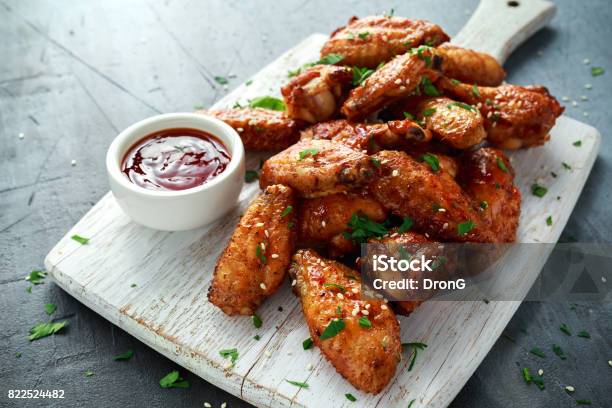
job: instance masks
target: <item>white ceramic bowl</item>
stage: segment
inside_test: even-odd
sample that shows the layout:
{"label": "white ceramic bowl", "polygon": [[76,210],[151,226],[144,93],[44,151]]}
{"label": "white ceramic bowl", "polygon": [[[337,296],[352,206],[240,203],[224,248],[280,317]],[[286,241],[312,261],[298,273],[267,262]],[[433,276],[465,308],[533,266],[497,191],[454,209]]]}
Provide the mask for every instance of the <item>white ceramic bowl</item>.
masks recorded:
{"label": "white ceramic bowl", "polygon": [[[201,227],[219,218],[234,207],[243,185],[245,170],[245,156],[243,144],[237,132],[225,123],[215,118],[193,113],[171,113],[156,116],[146,119],[132,125],[120,133],[110,145],[106,158],[106,165],[112,192],[122,210],[134,221],[144,226],[160,230],[171,231],[186,230]],[[184,190],[174,191],[159,191],[149,190],[132,183],[121,170],[122,161],[126,153],[136,142],[149,135],[158,131],[173,128],[192,128],[206,132],[220,139],[231,154],[231,161],[223,172],[199,186]]]}

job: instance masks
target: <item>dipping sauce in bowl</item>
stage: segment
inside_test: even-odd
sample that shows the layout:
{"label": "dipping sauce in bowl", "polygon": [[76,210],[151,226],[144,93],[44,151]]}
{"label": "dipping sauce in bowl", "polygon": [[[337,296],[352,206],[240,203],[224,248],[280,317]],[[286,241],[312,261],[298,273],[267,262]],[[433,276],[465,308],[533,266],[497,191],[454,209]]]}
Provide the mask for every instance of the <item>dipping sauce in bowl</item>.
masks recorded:
{"label": "dipping sauce in bowl", "polygon": [[206,132],[197,129],[187,128],[164,129],[141,139],[130,148],[123,159],[121,168],[123,172],[132,183],[149,190],[166,191],[184,190],[199,186],[205,183],[223,172],[230,162],[231,157],[225,145],[216,137]]}

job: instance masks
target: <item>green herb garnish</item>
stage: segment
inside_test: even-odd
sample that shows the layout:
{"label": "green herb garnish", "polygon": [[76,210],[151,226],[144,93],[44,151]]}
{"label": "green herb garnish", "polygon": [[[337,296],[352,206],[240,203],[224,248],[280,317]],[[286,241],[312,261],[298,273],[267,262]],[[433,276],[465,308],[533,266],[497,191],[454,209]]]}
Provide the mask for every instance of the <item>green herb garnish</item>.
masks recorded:
{"label": "green herb garnish", "polygon": [[559,345],[553,344],[552,349],[555,354],[560,358],[563,360],[567,359],[566,358],[566,356],[563,350]]}
{"label": "green herb garnish", "polygon": [[363,33],[359,33],[358,36],[361,39],[365,39],[371,34],[368,32],[361,32]]}
{"label": "green herb garnish", "polygon": [[325,283],[322,285],[326,288],[332,288],[337,289],[343,292],[347,289],[342,285],[334,283]]}
{"label": "green herb garnish", "polygon": [[246,170],[245,175],[245,182],[250,183],[258,179],[258,175],[257,171],[251,170]]}
{"label": "green herb garnish", "polygon": [[252,320],[253,324],[256,328],[260,328],[262,326],[263,322],[261,318],[256,314],[252,315]]}
{"label": "green herb garnish", "polygon": [[25,277],[25,280],[28,281],[34,285],[44,284],[43,280],[45,279],[46,274],[47,273],[40,270],[33,270],[29,275]]}
{"label": "green herb garnish", "polygon": [[380,237],[386,235],[388,232],[387,228],[382,224],[372,221],[366,215],[358,213],[353,213],[349,222],[347,225],[351,230],[351,232],[345,232],[344,237],[352,240],[357,243],[362,243],[373,237]]}
{"label": "green herb garnish", "polygon": [[90,370],[86,370],[84,374],[86,377],[90,377],[94,375],[94,372]]}
{"label": "green herb garnish", "polygon": [[262,264],[266,264],[267,262],[267,257],[264,255],[263,250],[261,246],[261,244],[258,244],[256,248],[256,256]]}
{"label": "green herb garnish", "polygon": [[299,160],[302,160],[309,156],[310,156],[314,157],[319,151],[318,149],[312,148],[307,148],[309,149],[305,149],[299,152]]}
{"label": "green herb garnish", "polygon": [[590,333],[586,332],[588,331],[583,330],[581,331],[577,334],[578,337],[587,338],[591,338]]}
{"label": "green herb garnish", "polygon": [[440,170],[439,160],[438,157],[433,154],[429,153],[427,153],[421,157],[421,160],[428,164],[432,171],[436,173]]}
{"label": "green herb garnish", "polygon": [[406,119],[413,120],[415,119],[413,115],[411,113],[407,112],[403,112],[404,118]]}
{"label": "green herb garnish", "polygon": [[253,82],[253,80],[248,80],[245,82],[245,86],[250,86]]}
{"label": "green herb garnish", "polygon": [[307,383],[303,382],[294,381],[286,379],[285,380],[285,381],[293,385],[297,386],[301,388],[309,388],[309,386]]}
{"label": "green herb garnish", "polygon": [[472,88],[472,93],[474,97],[479,98],[480,96],[478,88],[476,84],[474,84]]}
{"label": "green herb garnish", "polygon": [[333,65],[343,60],[344,56],[340,54],[334,53],[330,53],[323,57],[314,64],[317,65]]}
{"label": "green herb garnish", "polygon": [[546,223],[548,226],[552,226],[553,223],[552,216],[548,216],[546,219]]}
{"label": "green herb garnish", "polygon": [[413,352],[411,360],[407,371],[411,371],[415,363],[418,352],[418,350],[423,350],[428,346],[424,343],[418,342],[410,342],[408,343],[403,343],[401,344],[402,348],[413,348]]}
{"label": "green herb garnish", "polygon": [[534,183],[531,188],[531,191],[533,195],[538,197],[542,197],[547,193],[548,189],[545,187],[538,185],[540,184]]}
{"label": "green herb garnish", "polygon": [[379,168],[381,167],[381,163],[380,160],[374,157],[371,157],[370,160],[373,165],[377,168]]}
{"label": "green herb garnish", "polygon": [[221,85],[225,85],[229,83],[228,79],[222,76],[214,76],[214,81]]}
{"label": "green herb garnish", "polygon": [[427,77],[422,77],[420,84],[423,88],[423,92],[428,96],[439,96],[441,95],[437,88],[432,84],[431,80]]}
{"label": "green herb garnish", "polygon": [[344,395],[349,401],[353,402],[357,401],[356,396],[355,398],[352,394],[348,393]]}
{"label": "green herb garnish", "polygon": [[508,173],[509,173],[509,171],[506,165],[503,160],[499,157],[496,157],[497,164],[498,166],[503,172]]}
{"label": "green herb garnish", "polygon": [[162,388],[188,388],[190,383],[179,376],[179,371],[175,370],[169,373],[165,376],[159,380],[159,383]]}
{"label": "green herb garnish", "polygon": [[411,228],[413,224],[413,220],[409,217],[404,217],[402,223],[399,227],[398,229],[398,233],[403,233],[407,231]]}
{"label": "green herb garnish", "polygon": [[427,108],[422,111],[422,115],[425,117],[427,117],[433,115],[436,111],[436,109],[434,108]]}
{"label": "green herb garnish", "polygon": [[320,340],[325,340],[331,338],[335,336],[339,333],[345,328],[345,324],[343,319],[332,319],[329,323],[320,337]]}
{"label": "green herb garnish", "polygon": [[605,71],[603,67],[592,67],[591,70],[591,74],[593,77],[602,75],[606,72]]}
{"label": "green herb garnish", "polygon": [[546,358],[546,356],[543,351],[539,348],[537,347],[535,347],[531,349],[530,352],[531,353],[537,356],[542,358]]}
{"label": "green herb garnish", "polygon": [[458,230],[458,235],[461,236],[465,235],[473,229],[474,229],[476,225],[475,224],[472,220],[468,220],[466,221],[458,224],[457,228]]}
{"label": "green herb garnish", "polygon": [[249,103],[249,106],[253,108],[263,108],[271,110],[280,111],[285,111],[286,107],[283,101],[277,98],[269,96],[263,96],[252,99]]}
{"label": "green herb garnish", "polygon": [[235,348],[231,348],[233,349],[224,349],[219,351],[219,354],[225,359],[230,358],[231,360],[232,365],[234,365],[238,358],[239,354],[237,349]]}
{"label": "green herb garnish", "polygon": [[451,79],[450,81],[452,85],[456,86],[460,84],[461,82],[456,79]]}
{"label": "green herb garnish", "polygon": [[314,344],[312,338],[308,337],[310,338],[305,339],[302,343],[303,348],[304,350],[308,350],[308,349],[312,348],[313,344]]}
{"label": "green herb garnish", "polygon": [[368,318],[369,317],[363,316],[359,318],[359,325],[363,328],[371,328],[372,326],[372,324]]}
{"label": "green herb garnish", "polygon": [[36,325],[30,329],[28,340],[33,341],[56,333],[68,326],[68,321],[63,321],[61,322],[55,322],[41,323]]}
{"label": "green herb garnish", "polygon": [[56,311],[57,307],[55,304],[51,303],[48,303],[44,305],[44,310],[47,315],[51,315],[52,314]]}
{"label": "green herb garnish", "polygon": [[591,405],[591,400],[583,399],[579,399],[581,400],[576,400],[576,403],[579,405]]}
{"label": "green herb garnish", "polygon": [[289,205],[283,210],[282,214],[281,212],[281,217],[285,217],[291,213],[293,209],[293,206]]}
{"label": "green herb garnish", "polygon": [[573,168],[570,165],[564,162],[562,162],[562,166],[567,170],[571,170]]}
{"label": "green herb garnish", "polygon": [[480,208],[483,209],[483,210],[488,208],[488,202],[483,200],[483,201],[480,202]]}
{"label": "green herb garnish", "polygon": [[564,333],[569,336],[571,336],[571,331],[569,327],[564,323],[563,322],[560,326],[560,330]]}
{"label": "green herb garnish", "polygon": [[353,77],[352,82],[353,86],[358,86],[362,84],[365,80],[375,72],[374,70],[363,67],[356,67],[356,66],[352,68]]}
{"label": "green herb garnish", "polygon": [[88,243],[90,239],[89,238],[85,238],[75,234],[70,238],[78,242],[83,245],[87,244]]}
{"label": "green herb garnish", "polygon": [[453,102],[447,105],[448,110],[449,109],[452,109],[453,106],[456,106],[461,108],[475,113],[477,110],[474,106],[461,102]]}
{"label": "green herb garnish", "polygon": [[259,341],[261,339],[260,335],[255,335],[253,338],[254,340]]}
{"label": "green herb garnish", "polygon": [[129,360],[133,357],[134,353],[134,351],[130,349],[122,353],[115,355],[114,358],[115,361],[125,361]]}
{"label": "green herb garnish", "polygon": [[15,355],[16,358],[21,358],[22,354],[21,352],[17,352]]}
{"label": "green herb garnish", "polygon": [[576,141],[573,144],[573,146],[580,147],[582,145],[582,141],[580,140]]}

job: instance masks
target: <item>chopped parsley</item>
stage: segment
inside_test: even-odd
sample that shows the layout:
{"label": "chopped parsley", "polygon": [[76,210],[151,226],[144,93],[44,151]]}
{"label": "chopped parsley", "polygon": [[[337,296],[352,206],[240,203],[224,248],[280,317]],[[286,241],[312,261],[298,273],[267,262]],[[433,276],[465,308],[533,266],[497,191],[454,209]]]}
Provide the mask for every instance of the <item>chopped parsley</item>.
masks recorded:
{"label": "chopped parsley", "polygon": [[531,191],[533,195],[538,197],[542,197],[547,193],[548,189],[545,187],[538,185],[540,184],[534,183],[531,187]]}
{"label": "chopped parsley", "polygon": [[542,358],[546,358],[546,356],[544,352],[539,348],[537,347],[535,347],[531,349],[530,352],[531,353],[537,356]]}
{"label": "chopped parsley", "polygon": [[160,379],[159,383],[162,388],[188,388],[189,384],[187,380],[185,380],[180,376],[178,371],[174,370],[169,373],[165,376]]}
{"label": "chopped parsley", "polygon": [[21,358],[22,354],[21,352],[17,352],[15,355],[16,358]]}
{"label": "chopped parsley", "polygon": [[413,115],[411,113],[407,112],[403,112],[404,118],[406,119],[413,120],[415,119]]}
{"label": "chopped parsley", "polygon": [[411,408],[414,403],[416,400],[414,399],[412,399],[409,403],[407,407],[407,408]]}
{"label": "chopped parsley", "polygon": [[365,39],[371,34],[368,32],[361,32],[363,33],[359,33],[358,36],[361,39]]}
{"label": "chopped parsley", "polygon": [[44,310],[47,315],[51,315],[52,314],[56,311],[57,307],[55,304],[51,303],[48,303],[44,305]]}
{"label": "chopped parsley", "polygon": [[281,212],[281,217],[285,217],[291,213],[293,209],[293,206],[289,205],[283,210],[282,214]]}
{"label": "chopped parsley", "polygon": [[587,331],[583,330],[581,331],[577,334],[578,337],[587,338],[591,338],[590,334]]}
{"label": "chopped parsley", "polygon": [[253,108],[257,108],[257,107],[271,110],[280,111],[285,111],[286,107],[283,101],[277,98],[269,96],[260,96],[262,97],[257,97],[249,101],[249,106]]}
{"label": "chopped parsley", "polygon": [[356,66],[352,68],[353,77],[352,82],[353,86],[358,86],[362,84],[365,80],[375,72],[374,70],[363,67],[356,67]]}
{"label": "chopped parsley", "polygon": [[560,330],[564,333],[569,336],[571,336],[571,331],[569,327],[564,323],[563,322],[560,326]]}
{"label": "chopped parsley", "polygon": [[342,285],[334,283],[325,283],[322,285],[326,288],[331,288],[339,290],[343,292],[347,289]]}
{"label": "chopped parsley", "polygon": [[310,338],[305,339],[302,343],[303,348],[304,350],[308,350],[308,349],[312,348],[313,344],[314,344],[312,338],[308,337]]}
{"label": "chopped parsley", "polygon": [[345,328],[345,324],[343,319],[332,319],[326,327],[324,331],[320,337],[320,340],[325,340],[334,337],[339,333]]}
{"label": "chopped parsley", "polygon": [[255,335],[253,338],[254,340],[259,341],[261,339],[260,335]]}
{"label": "chopped parsley", "polygon": [[427,153],[421,157],[421,160],[428,164],[432,171],[436,173],[440,170],[439,160],[438,157],[433,154],[429,153]]}
{"label": "chopped parsley", "polygon": [[383,16],[388,17],[392,17],[394,16],[394,12],[395,12],[393,8],[391,8],[390,11],[386,12],[383,13]]}
{"label": "chopped parsley", "polygon": [[352,240],[357,243],[362,243],[373,237],[380,237],[385,235],[389,232],[384,225],[371,220],[366,215],[358,213],[353,213],[350,220],[347,225],[352,230],[349,232],[345,232],[344,237]]}
{"label": "chopped parsley", "polygon": [[214,81],[221,85],[225,85],[229,82],[227,78],[222,76],[214,76]]}
{"label": "chopped parsley", "polygon": [[285,381],[293,385],[297,386],[301,388],[309,388],[309,386],[307,383],[303,382],[294,381],[286,379],[285,380]]}
{"label": "chopped parsley", "polygon": [[583,399],[579,399],[581,400],[576,400],[576,403],[579,405],[591,405],[591,400]]}
{"label": "chopped parsley", "polygon": [[580,147],[582,145],[582,141],[580,140],[576,141],[573,144],[573,146]]}
{"label": "chopped parsley", "polygon": [[26,292],[28,293],[32,293],[32,289],[33,287],[34,286],[30,285],[26,288]]}
{"label": "chopped parsley", "polygon": [[422,86],[423,90],[424,93],[428,96],[440,96],[441,94],[428,77],[424,76],[425,77],[422,77],[420,85]]}
{"label": "chopped parsley", "polygon": [[472,220],[467,220],[467,221],[460,223],[457,225],[458,235],[461,236],[465,235],[473,229],[474,229],[476,225],[475,224]]}
{"label": "chopped parsley", "polygon": [[526,367],[522,369],[522,371],[523,377],[526,383],[530,383],[532,380],[532,379],[529,368]]}
{"label": "chopped parsley", "polygon": [[28,340],[33,341],[57,333],[68,325],[68,321],[64,321],[60,322],[55,322],[41,323],[34,326],[30,330]]}
{"label": "chopped parsley", "polygon": [[122,353],[115,355],[114,358],[115,361],[125,361],[129,360],[133,357],[134,353],[134,351],[130,349]]}
{"label": "chopped parsley", "polygon": [[488,202],[484,200],[480,202],[480,208],[483,209],[483,210],[488,208]]}
{"label": "chopped parsley", "polygon": [[261,246],[261,244],[258,244],[256,248],[256,256],[262,264],[266,264],[267,262],[267,257],[264,255],[263,250]]}
{"label": "chopped parsley", "polygon": [[499,157],[496,157],[497,166],[504,172],[507,173],[509,173],[509,171],[506,165],[503,160]]}
{"label": "chopped parsley", "polygon": [[477,110],[474,106],[461,102],[453,102],[447,105],[448,110],[449,109],[452,109],[453,106],[456,106],[461,108],[475,113]]}
{"label": "chopped parsley", "polygon": [[248,80],[245,82],[245,86],[250,86],[253,82],[253,80]]}
{"label": "chopped parsley", "polygon": [[371,157],[370,160],[373,165],[377,168],[379,168],[381,167],[381,163],[380,160],[374,157]]}
{"label": "chopped parsley", "polygon": [[546,219],[546,223],[548,226],[552,226],[553,223],[552,216],[548,216]]}
{"label": "chopped parsley", "polygon": [[310,148],[306,149],[305,149],[299,152],[299,160],[302,160],[309,156],[310,156],[314,157],[319,151],[318,149]]}
{"label": "chopped parsley", "polygon": [[413,220],[409,217],[404,217],[406,218],[403,218],[402,224],[399,226],[398,231],[400,234],[410,230],[413,224]]}
{"label": "chopped parsley", "polygon": [[363,328],[371,328],[372,326],[372,324],[368,318],[369,317],[363,316],[359,318],[359,325]]}
{"label": "chopped parsley", "polygon": [[419,59],[424,61],[425,62],[425,66],[427,67],[431,66],[431,56],[429,55],[424,55],[425,50],[426,51],[430,52],[431,46],[426,45],[422,45],[418,47],[411,49],[409,53],[414,54],[416,53]]}
{"label": "chopped parsley", "polygon": [[238,358],[239,354],[237,349],[235,348],[231,348],[233,349],[224,349],[219,351],[219,354],[225,359],[230,358],[231,360],[232,366],[234,365]]}
{"label": "chopped parsley", "polygon": [[72,239],[83,245],[87,244],[89,242],[89,238],[85,238],[76,234],[71,237],[71,239]]}
{"label": "chopped parsley", "polygon": [[474,84],[472,88],[472,93],[474,97],[479,98],[480,96],[478,88],[476,84]]}
{"label": "chopped parsley", "polygon": [[460,84],[461,82],[456,79],[451,79],[450,81],[452,85],[456,86]]}
{"label": "chopped parsley", "polygon": [[129,286],[132,288],[138,287],[137,286],[137,284],[135,283],[133,283]]}
{"label": "chopped parsley", "polygon": [[255,328],[261,328],[261,327],[263,323],[262,319],[256,314],[255,314],[253,315],[252,316],[252,321]]}
{"label": "chopped parsley", "polygon": [[567,358],[563,350],[559,345],[553,344],[552,349],[552,350],[557,356],[563,360],[564,360]]}
{"label": "chopped parsley", "polygon": [[411,342],[407,343],[403,343],[401,344],[402,348],[413,348],[413,352],[411,360],[407,371],[411,371],[415,363],[417,357],[418,351],[419,350],[423,350],[428,346],[424,343],[418,342]]}
{"label": "chopped parsley", "polygon": [[593,77],[602,75],[606,72],[605,71],[603,67],[592,67],[591,70],[591,74]]}
{"label": "chopped parsley", "polygon": [[332,65],[336,64],[344,59],[344,56],[340,54],[334,53],[330,53],[323,57],[314,64],[315,65]]}
{"label": "chopped parsley", "polygon": [[258,179],[258,175],[257,171],[251,170],[246,170],[245,175],[245,182],[250,183]]}
{"label": "chopped parsley", "polygon": [[43,284],[44,278],[45,280],[46,273],[40,270],[33,270],[29,275],[25,277],[25,280],[30,282],[31,284],[36,285]]}
{"label": "chopped parsley", "polygon": [[94,375],[94,372],[90,370],[86,370],[84,374],[85,374],[86,377],[90,377]]}
{"label": "chopped parsley", "polygon": [[422,111],[422,115],[425,117],[428,117],[432,115],[436,112],[436,109],[434,108],[427,108]]}
{"label": "chopped parsley", "polygon": [[571,170],[573,168],[570,165],[564,162],[562,162],[562,166],[567,170]]}
{"label": "chopped parsley", "polygon": [[345,393],[345,397],[350,401],[353,402],[357,401],[356,397],[354,397],[351,393],[347,393],[346,395]]}

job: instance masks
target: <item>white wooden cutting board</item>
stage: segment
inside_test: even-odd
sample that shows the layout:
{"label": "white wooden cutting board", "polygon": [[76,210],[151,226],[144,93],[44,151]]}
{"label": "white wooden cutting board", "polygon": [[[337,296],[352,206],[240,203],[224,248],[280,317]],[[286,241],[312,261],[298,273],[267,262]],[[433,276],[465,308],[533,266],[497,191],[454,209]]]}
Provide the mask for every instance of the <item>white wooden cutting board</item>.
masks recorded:
{"label": "white wooden cutting board", "polygon": [[[408,357],[402,361],[392,382],[377,396],[360,393],[343,379],[316,349],[303,351],[301,342],[309,336],[299,304],[287,284],[258,311],[264,322],[263,328],[255,329],[249,317],[227,317],[207,301],[206,295],[216,259],[228,240],[244,208],[259,191],[257,183],[244,185],[238,209],[219,222],[199,230],[172,233],[155,231],[132,223],[121,211],[109,192],[66,235],[47,256],[45,264],[50,275],[57,284],[87,306],[148,345],[204,379],[257,406],[289,407],[354,406],[404,407],[413,399],[417,399],[413,407],[444,407],[450,403],[484,358],[521,302],[427,302],[408,318],[401,317],[402,341],[422,341],[430,346],[419,357],[414,370],[407,372]],[[600,136],[596,129],[563,116],[552,132],[551,141],[542,147],[509,154],[517,173],[517,182],[524,197],[518,237],[520,242],[556,242],[568,219],[590,172],[600,144]],[[478,35],[480,14],[491,22],[491,7],[498,11],[500,2],[486,1],[459,37],[461,43],[491,52],[503,61],[517,44],[517,37],[524,39],[552,16],[548,3],[536,2],[531,10],[518,9],[513,17],[497,15],[507,22],[495,42]],[[278,93],[278,87],[287,80],[287,71],[318,58],[319,49],[327,37],[314,34],[254,76],[251,86],[241,86],[214,106],[229,106],[257,96]],[[510,267],[517,284],[526,292],[537,276],[547,257],[543,256],[520,260]],[[232,369],[223,369],[225,362],[218,350],[236,347],[240,357]],[[529,186],[537,180],[550,190],[543,198],[532,196]],[[249,155],[246,168],[257,169],[261,156]],[[308,382],[310,389],[301,389],[287,383],[285,379]],[[70,238],[74,233],[91,239],[87,245],[81,245]],[[358,399],[351,403],[343,395],[350,392]],[[551,214],[554,225],[547,226],[545,220]],[[571,164],[572,171],[565,170],[560,162]],[[577,139],[582,141],[580,148],[572,145]],[[560,176],[552,179],[551,170]],[[256,333],[262,338],[254,341]]]}

